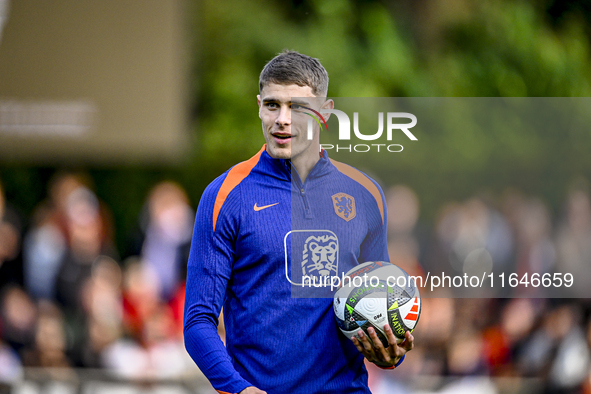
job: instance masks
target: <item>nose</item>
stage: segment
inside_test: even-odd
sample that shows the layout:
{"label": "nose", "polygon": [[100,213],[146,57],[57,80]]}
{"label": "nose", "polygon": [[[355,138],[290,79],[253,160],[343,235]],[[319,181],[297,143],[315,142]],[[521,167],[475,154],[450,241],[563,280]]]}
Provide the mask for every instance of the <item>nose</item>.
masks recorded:
{"label": "nose", "polygon": [[281,106],[280,110],[275,121],[275,123],[279,126],[289,126],[291,123],[291,109],[287,106]]}

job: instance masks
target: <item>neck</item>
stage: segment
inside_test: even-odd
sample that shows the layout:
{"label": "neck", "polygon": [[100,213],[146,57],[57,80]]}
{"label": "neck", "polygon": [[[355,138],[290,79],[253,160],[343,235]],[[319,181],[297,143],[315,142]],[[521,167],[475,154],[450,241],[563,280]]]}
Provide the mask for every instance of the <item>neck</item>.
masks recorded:
{"label": "neck", "polygon": [[319,147],[316,149],[310,149],[306,152],[301,154],[296,157],[291,159],[292,166],[297,170],[303,185],[307,177],[312,169],[320,159],[319,151]]}

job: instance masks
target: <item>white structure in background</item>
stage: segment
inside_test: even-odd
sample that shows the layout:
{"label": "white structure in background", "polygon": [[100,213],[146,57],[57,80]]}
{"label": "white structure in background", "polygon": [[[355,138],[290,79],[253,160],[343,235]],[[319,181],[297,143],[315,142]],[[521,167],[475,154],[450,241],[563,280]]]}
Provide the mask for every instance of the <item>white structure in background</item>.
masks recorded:
{"label": "white structure in background", "polygon": [[8,19],[9,9],[9,0],[0,0],[0,40],[1,42],[3,26]]}

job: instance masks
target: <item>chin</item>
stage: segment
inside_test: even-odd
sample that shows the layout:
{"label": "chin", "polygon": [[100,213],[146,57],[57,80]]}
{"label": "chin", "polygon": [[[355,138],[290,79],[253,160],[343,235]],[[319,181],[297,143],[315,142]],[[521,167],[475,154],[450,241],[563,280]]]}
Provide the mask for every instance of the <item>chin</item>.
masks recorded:
{"label": "chin", "polygon": [[291,149],[285,148],[279,148],[273,147],[267,150],[267,151],[272,158],[279,159],[290,159],[291,157]]}

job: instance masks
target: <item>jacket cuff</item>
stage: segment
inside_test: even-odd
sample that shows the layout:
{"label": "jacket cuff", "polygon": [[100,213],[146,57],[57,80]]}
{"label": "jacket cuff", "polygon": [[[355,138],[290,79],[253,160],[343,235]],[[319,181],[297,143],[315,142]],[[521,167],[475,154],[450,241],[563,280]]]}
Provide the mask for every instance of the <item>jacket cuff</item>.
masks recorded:
{"label": "jacket cuff", "polygon": [[379,368],[387,370],[390,369],[394,369],[400,365],[403,361],[405,359],[405,355],[403,355],[397,363],[393,366],[387,367],[383,367],[376,364]]}

